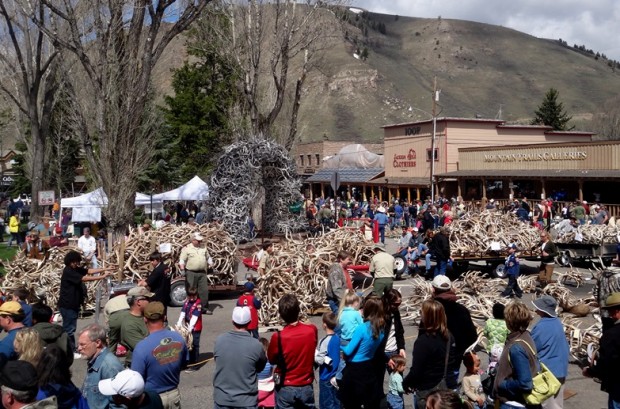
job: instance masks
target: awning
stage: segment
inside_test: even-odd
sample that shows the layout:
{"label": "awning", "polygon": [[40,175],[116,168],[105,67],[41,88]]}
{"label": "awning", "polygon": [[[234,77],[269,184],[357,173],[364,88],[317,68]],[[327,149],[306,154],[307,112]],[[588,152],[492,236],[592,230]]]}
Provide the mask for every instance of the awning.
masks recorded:
{"label": "awning", "polygon": [[408,177],[383,177],[375,179],[370,181],[369,184],[376,185],[391,185],[406,187],[430,187],[430,178]]}
{"label": "awning", "polygon": [[346,168],[344,169],[321,169],[307,179],[306,182],[311,183],[330,183],[332,179],[332,175],[337,171],[338,172],[341,184],[354,184],[367,183],[371,180],[376,178],[382,175],[385,169],[381,168],[361,169]]}
{"label": "awning", "polygon": [[449,178],[465,178],[469,177],[474,178],[541,178],[552,179],[556,178],[565,179],[581,179],[585,178],[594,179],[620,179],[620,170],[586,170],[564,169],[532,169],[528,170],[462,170],[438,174],[437,177],[442,179]]}

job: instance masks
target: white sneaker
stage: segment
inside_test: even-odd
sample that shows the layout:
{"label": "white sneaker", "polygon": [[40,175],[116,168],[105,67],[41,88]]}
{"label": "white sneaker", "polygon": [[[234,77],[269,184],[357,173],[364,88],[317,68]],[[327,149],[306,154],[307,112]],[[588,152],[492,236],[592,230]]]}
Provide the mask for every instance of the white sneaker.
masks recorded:
{"label": "white sneaker", "polygon": [[81,359],[85,358],[79,353],[75,352],[74,355],[74,360]]}

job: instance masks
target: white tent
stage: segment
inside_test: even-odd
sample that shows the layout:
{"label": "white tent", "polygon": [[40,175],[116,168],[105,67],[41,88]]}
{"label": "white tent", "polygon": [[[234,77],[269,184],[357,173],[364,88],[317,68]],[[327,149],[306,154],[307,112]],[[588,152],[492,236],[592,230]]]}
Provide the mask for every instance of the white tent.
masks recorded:
{"label": "white tent", "polygon": [[209,194],[209,189],[207,184],[202,179],[195,175],[192,179],[185,184],[177,188],[170,191],[152,196],[154,201],[176,201],[199,200],[206,200]]}
{"label": "white tent", "polygon": [[61,198],[61,208],[72,208],[95,207],[99,207],[99,208],[107,206],[108,200],[103,188],[99,188],[91,192],[78,196],[70,198]]}
{"label": "white tent", "polygon": [[[101,208],[108,206],[108,199],[102,187],[91,192],[78,196],[70,198],[61,198],[61,208],[72,208],[72,222],[78,222],[101,221]],[[151,202],[151,196],[140,193],[136,193],[135,202],[135,206],[150,206]],[[159,204],[161,208],[161,200],[157,201],[153,195],[153,205]]]}

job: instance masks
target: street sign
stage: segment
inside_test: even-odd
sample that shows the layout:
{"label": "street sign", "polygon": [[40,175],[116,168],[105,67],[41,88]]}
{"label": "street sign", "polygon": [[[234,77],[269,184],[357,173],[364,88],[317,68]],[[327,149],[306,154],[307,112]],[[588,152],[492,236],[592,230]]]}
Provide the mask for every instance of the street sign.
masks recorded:
{"label": "street sign", "polygon": [[53,191],[39,191],[38,194],[38,204],[41,206],[46,206],[53,205],[55,200],[55,192]]}
{"label": "street sign", "polygon": [[331,186],[334,191],[335,194],[340,186],[340,179],[339,172],[337,171],[335,171],[332,176],[331,179]]}

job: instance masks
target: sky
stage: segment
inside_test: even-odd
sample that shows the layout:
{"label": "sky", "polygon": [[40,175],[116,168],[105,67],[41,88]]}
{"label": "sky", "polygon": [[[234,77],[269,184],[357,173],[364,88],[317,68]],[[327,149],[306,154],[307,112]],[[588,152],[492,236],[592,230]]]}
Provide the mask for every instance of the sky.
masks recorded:
{"label": "sky", "polygon": [[613,59],[620,61],[620,0],[438,0],[351,0],[350,6],[364,8],[373,12],[403,16],[433,18],[440,17],[450,19],[467,20],[498,25],[514,29],[538,37],[564,40],[570,45],[578,44]]}

